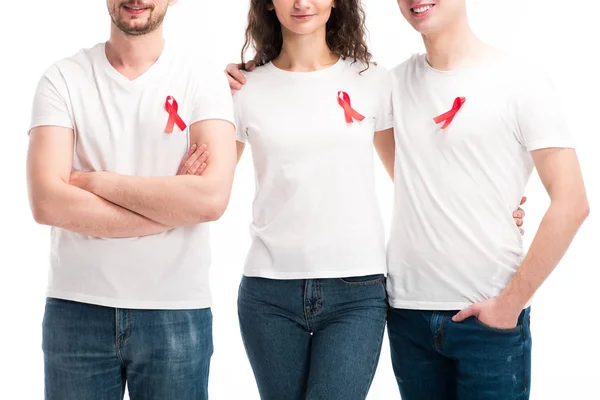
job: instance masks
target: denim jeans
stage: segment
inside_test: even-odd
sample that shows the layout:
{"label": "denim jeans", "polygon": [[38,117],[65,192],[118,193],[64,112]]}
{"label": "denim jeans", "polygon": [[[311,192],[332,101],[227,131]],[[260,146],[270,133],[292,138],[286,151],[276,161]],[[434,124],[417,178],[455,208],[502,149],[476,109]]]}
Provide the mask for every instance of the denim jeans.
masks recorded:
{"label": "denim jeans", "polygon": [[262,400],[364,400],[370,387],[379,359],[386,320],[387,306],[384,275],[371,276],[336,279],[278,280],[248,277],[243,277],[239,290],[238,305],[239,318],[242,336],[248,357],[254,373]]}
{"label": "denim jeans", "polygon": [[525,309],[519,317],[517,326],[512,329],[500,329],[487,326],[473,317],[457,324],[450,319],[457,311],[426,311],[395,309],[391,308],[388,317],[388,330],[393,366],[401,394],[403,400],[524,400],[529,398],[531,374],[531,357],[530,308]]}
{"label": "denim jeans", "polygon": [[126,382],[131,400],[162,400],[171,399],[207,400],[209,364],[213,349],[212,338],[212,315],[210,309],[182,310],[140,310],[118,309],[50,298],[46,302],[43,324],[43,344],[45,375],[45,398],[49,400],[114,400],[123,398]]}

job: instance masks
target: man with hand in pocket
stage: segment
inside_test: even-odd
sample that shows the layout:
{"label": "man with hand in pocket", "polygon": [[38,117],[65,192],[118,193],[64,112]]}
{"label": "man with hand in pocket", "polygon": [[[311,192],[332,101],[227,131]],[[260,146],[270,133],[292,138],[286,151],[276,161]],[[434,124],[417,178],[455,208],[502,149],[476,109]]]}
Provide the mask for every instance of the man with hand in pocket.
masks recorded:
{"label": "man with hand in pocket", "polygon": [[[397,0],[403,16],[423,38],[427,53],[415,55],[391,71],[393,90],[394,137],[387,143],[386,171],[393,171],[395,187],[394,212],[388,246],[388,330],[394,370],[403,400],[465,400],[528,399],[530,394],[531,358],[530,305],[534,294],[560,261],[590,211],[572,136],[559,106],[560,98],[539,69],[521,60],[501,54],[477,38],[469,27],[465,0]],[[524,253],[521,233],[515,225],[522,223],[517,207],[534,167],[550,196],[550,204],[528,252]],[[238,70],[243,66],[231,64],[227,67],[231,91],[241,90],[247,79]]]}

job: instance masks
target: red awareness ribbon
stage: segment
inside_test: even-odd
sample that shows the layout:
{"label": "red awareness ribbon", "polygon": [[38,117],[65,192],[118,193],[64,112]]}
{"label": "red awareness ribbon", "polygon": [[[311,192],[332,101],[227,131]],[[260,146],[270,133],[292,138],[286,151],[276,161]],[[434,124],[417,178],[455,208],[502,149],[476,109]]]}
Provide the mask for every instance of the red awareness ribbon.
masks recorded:
{"label": "red awareness ribbon", "polygon": [[434,118],[435,123],[438,124],[443,121],[445,121],[441,129],[446,129],[450,124],[454,118],[457,113],[465,102],[466,101],[465,97],[457,97],[454,102],[451,110],[445,113]]}
{"label": "red awareness ribbon", "polygon": [[175,99],[171,96],[167,96],[165,104],[165,108],[169,115],[169,118],[165,130],[166,133],[172,133],[174,128],[174,123],[183,131],[187,126],[185,123],[177,113],[178,109],[178,104]]}
{"label": "red awareness ribbon", "polygon": [[363,121],[365,117],[359,113],[351,107],[351,103],[349,95],[345,92],[339,90],[337,97],[339,105],[344,109],[345,119],[347,123],[352,123],[354,118],[359,121]]}

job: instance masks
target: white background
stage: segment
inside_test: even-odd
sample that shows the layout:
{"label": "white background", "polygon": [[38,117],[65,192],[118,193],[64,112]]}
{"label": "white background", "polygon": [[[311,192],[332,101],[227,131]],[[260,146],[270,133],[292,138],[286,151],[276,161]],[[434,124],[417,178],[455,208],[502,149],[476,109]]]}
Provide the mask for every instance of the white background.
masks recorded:
{"label": "white background", "polygon": [[[599,3],[550,0],[472,0],[468,2],[472,26],[483,39],[504,50],[525,53],[542,61],[562,92],[569,121],[579,145],[578,151],[586,180],[592,213],[557,270],[538,293],[532,309],[533,351],[533,379],[532,400],[572,399],[599,399],[600,360],[598,302],[600,224],[596,213],[600,209],[598,140],[600,121],[600,77],[597,61],[600,37],[598,30]],[[1,220],[0,241],[0,399],[43,399],[43,367],[41,347],[41,328],[49,249],[49,228],[36,225],[30,215],[25,184],[26,130],[28,126],[34,89],[41,74],[52,62],[108,38],[110,22],[104,0],[30,0],[5,2],[0,33],[1,48],[0,101],[1,144],[0,149]],[[237,323],[236,296],[245,254],[249,244],[247,229],[254,186],[251,158],[248,151],[239,165],[230,206],[222,220],[213,225],[213,263],[212,272],[215,352],[211,366],[210,391],[213,399],[259,399],[253,377],[242,346]],[[245,25],[248,0],[182,0],[168,12],[165,37],[224,66],[227,62],[238,61]],[[422,51],[421,39],[402,18],[394,0],[366,0],[371,47],[376,60],[385,67],[392,68],[416,51]],[[369,396],[369,400],[400,399],[392,371],[386,337],[379,367]],[[548,203],[547,195],[534,174],[527,191],[526,245],[530,242]],[[385,221],[390,221],[392,186],[378,165],[378,192]]]}

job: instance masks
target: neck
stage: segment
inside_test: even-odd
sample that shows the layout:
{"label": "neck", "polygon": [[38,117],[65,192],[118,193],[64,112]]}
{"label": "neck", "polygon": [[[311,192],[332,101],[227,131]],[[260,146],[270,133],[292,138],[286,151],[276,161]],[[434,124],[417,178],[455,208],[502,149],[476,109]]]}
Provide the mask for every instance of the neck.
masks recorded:
{"label": "neck", "polygon": [[325,38],[325,26],[323,28],[310,34],[300,35],[291,32],[283,28],[283,44],[282,49],[279,55],[272,63],[278,67],[285,70],[299,72],[309,72],[323,69],[336,63],[339,57],[333,54],[327,45]]}
{"label": "neck", "polygon": [[162,26],[153,31],[145,35],[135,36],[127,35],[121,31],[115,26],[111,24],[111,33],[109,41],[106,44],[106,56],[111,65],[118,70],[122,70],[143,71],[149,68],[160,56],[163,50],[165,43],[162,33]]}
{"label": "neck", "polygon": [[448,28],[432,34],[423,35],[423,39],[427,54],[427,59],[432,68],[440,70],[451,70],[472,65],[479,62],[488,48],[472,31],[465,19],[462,23],[457,23]]}

